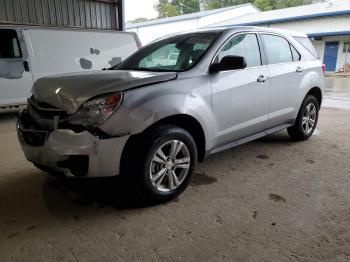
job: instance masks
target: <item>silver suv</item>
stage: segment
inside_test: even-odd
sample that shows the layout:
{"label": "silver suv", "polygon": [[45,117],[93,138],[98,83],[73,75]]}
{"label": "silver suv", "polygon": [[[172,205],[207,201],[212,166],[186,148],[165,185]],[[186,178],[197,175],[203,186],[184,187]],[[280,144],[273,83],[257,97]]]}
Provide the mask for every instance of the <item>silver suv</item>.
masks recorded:
{"label": "silver suv", "polygon": [[236,27],[205,30],[163,38],[146,46],[117,66],[101,71],[67,74],[42,78],[35,83],[32,96],[28,101],[28,108],[19,113],[17,126],[19,139],[26,158],[39,168],[51,172],[57,171],[73,177],[100,177],[120,175],[126,182],[127,187],[143,194],[147,199],[168,200],[180,194],[189,184],[198,160],[202,161],[209,155],[262,137],[286,128],[293,140],[306,140],[314,133],[323,94],[323,74],[322,65],[312,45],[306,35],[255,27]]}

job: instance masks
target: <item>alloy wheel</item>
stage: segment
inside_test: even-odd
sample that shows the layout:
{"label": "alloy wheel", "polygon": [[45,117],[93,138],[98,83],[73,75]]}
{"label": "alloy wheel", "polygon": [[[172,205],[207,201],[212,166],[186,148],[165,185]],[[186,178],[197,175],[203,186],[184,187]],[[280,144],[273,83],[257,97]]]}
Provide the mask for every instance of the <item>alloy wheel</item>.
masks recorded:
{"label": "alloy wheel", "polygon": [[163,144],[158,148],[151,161],[150,170],[150,177],[152,185],[159,191],[164,192],[168,192],[172,191],[176,189],[183,183],[187,176],[189,172],[191,161],[190,153],[186,145],[182,142],[178,140],[170,140]]}
{"label": "alloy wheel", "polygon": [[302,126],[303,130],[306,134],[310,134],[313,130],[316,123],[317,114],[317,110],[315,105],[313,104],[315,103],[309,103],[306,107],[302,120]]}

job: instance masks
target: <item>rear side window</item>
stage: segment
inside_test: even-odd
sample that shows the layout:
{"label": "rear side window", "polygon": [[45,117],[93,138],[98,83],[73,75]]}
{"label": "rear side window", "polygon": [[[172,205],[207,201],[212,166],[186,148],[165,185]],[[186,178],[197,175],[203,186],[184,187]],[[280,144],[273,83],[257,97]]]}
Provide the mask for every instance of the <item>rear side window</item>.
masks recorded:
{"label": "rear side window", "polygon": [[261,59],[260,50],[256,34],[241,34],[232,37],[223,47],[218,54],[216,62],[220,62],[223,57],[228,56],[242,56],[246,59],[247,67],[252,67],[261,66]]}
{"label": "rear side window", "polygon": [[275,64],[293,62],[293,58],[290,45],[288,41],[285,39],[281,37],[273,35],[264,35],[263,33],[262,38],[265,44],[267,55],[269,65],[270,64]]}
{"label": "rear side window", "polygon": [[19,58],[22,56],[19,43],[17,36],[17,34],[15,30],[5,29],[0,29],[0,59],[2,58],[6,59],[11,58]]}
{"label": "rear side window", "polygon": [[305,49],[306,47],[306,50],[310,52],[313,57],[314,55],[314,58],[318,58],[319,57],[318,54],[313,45],[309,39],[310,38],[304,37],[294,37]]}

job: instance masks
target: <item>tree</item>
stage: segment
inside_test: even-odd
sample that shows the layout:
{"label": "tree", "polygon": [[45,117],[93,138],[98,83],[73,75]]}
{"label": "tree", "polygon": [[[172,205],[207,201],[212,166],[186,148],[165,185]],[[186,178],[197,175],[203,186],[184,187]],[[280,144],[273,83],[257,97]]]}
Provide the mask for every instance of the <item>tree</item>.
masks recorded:
{"label": "tree", "polygon": [[325,1],[326,0],[159,0],[155,7],[158,12],[160,18],[173,16],[186,14],[200,11],[201,9],[208,10],[216,9],[231,6],[248,3],[252,3],[253,4],[263,11],[292,7],[301,5],[306,4]]}
{"label": "tree", "polygon": [[159,19],[160,18],[169,17],[179,15],[187,14],[196,12],[200,11],[200,4],[199,0],[159,0],[157,4],[155,4],[155,8],[158,12]]}
{"label": "tree", "polygon": [[267,11],[275,9],[275,4],[274,2],[276,1],[270,0],[256,0],[252,3],[256,6],[261,10],[263,11]]}
{"label": "tree", "polygon": [[133,20],[128,21],[127,23],[133,24],[134,23],[139,23],[144,22],[150,20],[148,18],[140,17],[141,18],[137,18]]}

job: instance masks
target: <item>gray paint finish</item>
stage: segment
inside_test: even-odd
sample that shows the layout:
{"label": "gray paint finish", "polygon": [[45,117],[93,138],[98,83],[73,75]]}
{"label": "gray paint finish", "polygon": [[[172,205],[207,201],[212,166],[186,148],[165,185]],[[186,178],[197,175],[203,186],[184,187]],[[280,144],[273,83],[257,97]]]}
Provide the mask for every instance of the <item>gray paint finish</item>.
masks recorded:
{"label": "gray paint finish", "polygon": [[[99,130],[110,137],[124,138],[141,133],[151,126],[168,117],[183,115],[193,118],[202,128],[205,139],[204,152],[208,155],[271,133],[294,124],[297,114],[306,95],[312,88],[317,87],[323,92],[324,85],[323,81],[322,62],[316,59],[301,45],[294,39],[292,33],[276,30],[248,27],[237,27],[237,28],[222,30],[221,35],[217,40],[207,51],[199,62],[191,70],[179,72],[111,71],[98,71],[75,74],[68,74],[49,77],[38,80],[34,86],[33,91],[34,96],[37,100],[64,110],[70,114],[76,112],[81,105],[90,98],[114,92],[123,92],[123,100],[118,109],[103,123],[99,125]],[[268,65],[264,62],[261,66],[211,73],[209,69],[217,54],[232,36],[243,33],[253,33],[259,35],[264,33],[277,35],[286,39],[300,52],[302,59],[298,62],[291,62]],[[118,167],[120,163],[120,155],[109,154],[105,151],[99,149],[96,153],[98,159],[114,159],[118,156]],[[119,143],[114,145],[122,149],[126,144]],[[260,51],[265,58],[265,45]],[[263,75],[266,81],[258,81]],[[24,148],[28,159],[28,149]],[[61,142],[67,144],[66,138]],[[80,148],[84,153],[85,146]],[[52,158],[52,163],[58,159]],[[50,151],[54,148],[45,148]]]}
{"label": "gray paint finish", "polygon": [[124,91],[129,89],[156,83],[163,82],[175,79],[177,77],[177,73],[170,73],[130,71],[88,71],[90,72],[72,73],[56,76],[52,76],[39,79],[35,84],[33,90],[34,97],[39,101],[49,102],[52,105],[62,109],[69,113],[74,113],[82,103],[93,97],[103,94]]}

